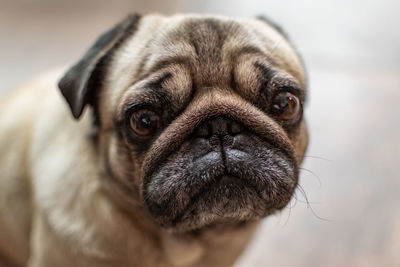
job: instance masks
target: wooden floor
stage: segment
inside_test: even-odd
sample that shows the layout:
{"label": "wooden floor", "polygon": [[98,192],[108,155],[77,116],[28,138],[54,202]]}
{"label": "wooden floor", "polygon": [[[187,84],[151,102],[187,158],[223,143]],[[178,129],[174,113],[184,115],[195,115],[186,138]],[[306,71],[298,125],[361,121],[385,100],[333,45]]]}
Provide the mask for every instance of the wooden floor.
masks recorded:
{"label": "wooden floor", "polygon": [[308,67],[310,92],[306,115],[310,129],[311,141],[301,178],[301,183],[291,207],[280,214],[266,219],[257,233],[252,244],[235,267],[260,266],[400,266],[400,28],[400,1],[392,0],[373,1],[353,0],[319,1],[298,0],[294,1],[205,1],[154,1],[117,0],[113,1],[97,0],[68,1],[28,0],[12,1],[0,0],[0,95],[24,80],[52,67],[74,61],[78,58],[97,35],[129,11],[158,11],[164,13],[187,12],[202,12],[241,16],[267,14],[284,26],[302,54]]}

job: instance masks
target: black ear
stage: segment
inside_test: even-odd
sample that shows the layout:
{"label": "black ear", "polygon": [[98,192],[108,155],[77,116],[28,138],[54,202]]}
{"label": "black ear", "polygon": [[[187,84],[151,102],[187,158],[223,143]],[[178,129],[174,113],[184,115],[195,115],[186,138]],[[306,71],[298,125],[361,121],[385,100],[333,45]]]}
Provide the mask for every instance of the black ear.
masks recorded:
{"label": "black ear", "polygon": [[276,30],[283,36],[287,39],[289,40],[288,34],[282,29],[282,27],[268,17],[264,15],[258,15],[256,18],[266,23],[271,26]]}
{"label": "black ear", "polygon": [[81,115],[85,106],[88,104],[92,104],[103,79],[102,74],[103,74],[112,53],[114,51],[120,46],[123,41],[133,34],[136,29],[140,16],[138,15],[129,15],[128,17],[112,28],[101,35],[80,60],[80,61],[70,68],[59,82],[58,86],[70,107],[73,115],[77,120]]}

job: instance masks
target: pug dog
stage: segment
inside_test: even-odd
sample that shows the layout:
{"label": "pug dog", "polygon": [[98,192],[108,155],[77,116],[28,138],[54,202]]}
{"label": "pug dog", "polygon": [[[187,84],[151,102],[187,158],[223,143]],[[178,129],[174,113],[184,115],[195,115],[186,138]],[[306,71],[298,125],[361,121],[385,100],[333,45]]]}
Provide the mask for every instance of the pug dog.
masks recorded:
{"label": "pug dog", "polygon": [[307,144],[307,133],[303,113],[306,91],[305,69],[299,56],[279,27],[263,18],[239,19],[207,15],[177,15],[169,17],[151,14],[145,16],[131,15],[102,35],[78,62],[68,70],[59,69],[26,84],[3,99],[0,108],[0,252],[3,266],[54,267],[157,266],[161,267],[184,266],[231,266],[246,246],[261,219],[282,209],[289,203],[298,183],[299,169]]}

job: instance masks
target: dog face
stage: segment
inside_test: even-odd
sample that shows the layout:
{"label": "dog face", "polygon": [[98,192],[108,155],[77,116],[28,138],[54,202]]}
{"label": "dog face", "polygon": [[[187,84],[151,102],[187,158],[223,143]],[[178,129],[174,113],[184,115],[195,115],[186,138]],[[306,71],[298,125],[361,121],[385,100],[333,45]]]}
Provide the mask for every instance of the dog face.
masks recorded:
{"label": "dog face", "polygon": [[180,231],[187,231],[217,224],[251,221],[264,217],[286,206],[295,190],[298,180],[298,170],[307,145],[306,127],[302,116],[306,85],[303,67],[298,56],[278,28],[262,19],[235,20],[222,17],[189,15],[185,16],[164,17],[156,15],[141,16],[133,15],[102,35],[81,60],[67,72],[58,85],[70,105],[74,118],[79,118],[86,104],[92,105],[97,131],[95,145],[98,150],[105,186],[117,201],[133,212],[139,208],[145,209],[152,219],[164,227]]}

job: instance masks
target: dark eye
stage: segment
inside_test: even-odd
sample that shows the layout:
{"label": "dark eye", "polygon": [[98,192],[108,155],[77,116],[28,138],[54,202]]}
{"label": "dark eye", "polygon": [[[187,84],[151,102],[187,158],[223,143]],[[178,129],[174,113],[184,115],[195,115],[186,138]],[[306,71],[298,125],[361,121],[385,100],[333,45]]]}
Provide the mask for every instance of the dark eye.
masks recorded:
{"label": "dark eye", "polygon": [[299,98],[295,95],[289,92],[285,91],[284,92],[280,92],[275,95],[272,101],[271,111],[274,116],[281,120],[291,120],[297,117],[298,117],[301,112],[301,106]]}
{"label": "dark eye", "polygon": [[145,137],[149,136],[155,133],[160,126],[160,119],[158,115],[154,112],[150,110],[144,109],[143,110],[135,111],[137,112],[133,113],[130,119],[130,125],[132,129],[137,135]]}

